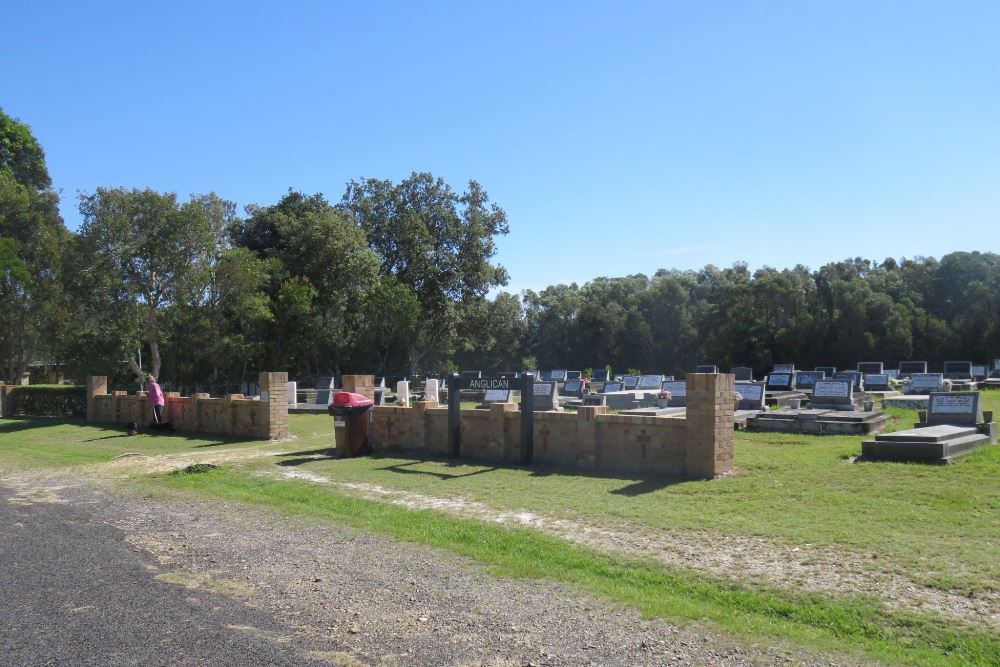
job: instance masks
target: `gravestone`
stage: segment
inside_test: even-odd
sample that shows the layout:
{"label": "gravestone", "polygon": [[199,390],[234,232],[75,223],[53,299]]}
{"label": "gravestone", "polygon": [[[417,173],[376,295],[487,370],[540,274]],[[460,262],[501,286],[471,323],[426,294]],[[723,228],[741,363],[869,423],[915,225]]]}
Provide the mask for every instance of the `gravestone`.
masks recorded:
{"label": "gravestone", "polygon": [[479,370],[471,370],[469,371],[461,371],[460,376],[464,378],[473,378],[477,379],[482,377],[482,372]]}
{"label": "gravestone", "polygon": [[733,373],[737,382],[753,382],[753,372],[752,368],[746,367],[734,367],[731,372]]}
{"label": "gravestone", "polygon": [[558,404],[557,387],[556,382],[538,382],[533,384],[533,411],[557,411],[562,410]]}
{"label": "gravestone", "polygon": [[396,400],[397,404],[406,407],[410,407],[410,399],[409,382],[405,380],[397,381],[396,388]]}
{"label": "gravestone", "polygon": [[607,396],[603,394],[588,394],[583,397],[583,406],[606,406]]}
{"label": "gravestone", "polygon": [[297,403],[297,382],[293,381],[289,381],[287,384],[287,393],[288,401],[289,405],[293,405]]}
{"label": "gravestone", "polygon": [[625,375],[622,379],[624,386],[624,390],[628,391],[635,390],[638,382],[639,376]]}
{"label": "gravestone", "polygon": [[883,362],[859,362],[857,365],[857,372],[864,374],[882,374],[884,370]]}
{"label": "gravestone", "polygon": [[619,392],[624,391],[624,385],[622,382],[614,381],[609,381],[604,383],[603,392],[601,393],[608,393]]}
{"label": "gravestone", "polygon": [[566,371],[566,380],[582,379],[582,371]]}
{"label": "gravestone", "polygon": [[976,426],[985,422],[980,403],[980,394],[976,392],[936,392],[931,394],[927,412],[927,424],[931,426],[942,424]]}
{"label": "gravestone", "polygon": [[954,380],[970,380],[972,377],[972,362],[964,361],[947,361],[944,363],[943,374],[945,379]]}
{"label": "gravestone", "polygon": [[795,385],[798,390],[811,389],[817,381],[825,379],[825,373],[818,371],[797,371],[795,374]]}
{"label": "gravestone", "polygon": [[739,396],[739,400],[736,407],[737,410],[755,410],[759,411],[765,409],[765,387],[764,383],[754,382],[737,382],[734,386],[735,391]]}
{"label": "gravestone", "polygon": [[640,375],[635,388],[638,390],[650,391],[651,390],[659,391],[663,379],[663,375]]}
{"label": "gravestone", "polygon": [[899,379],[899,369],[885,369],[885,373],[888,375],[890,379]]}
{"label": "gravestone", "polygon": [[775,364],[773,368],[772,372],[780,375],[785,374],[791,375],[795,373],[794,364]]}
{"label": "gravestone", "polygon": [[431,401],[439,401],[439,388],[440,386],[438,380],[434,379],[428,379],[425,384],[424,400]]}
{"label": "gravestone", "polygon": [[660,386],[660,390],[669,392],[671,396],[668,403],[668,407],[686,407],[687,387],[686,381],[671,380],[662,382]]}
{"label": "gravestone", "polygon": [[831,366],[817,366],[813,370],[824,372],[827,378],[832,378],[837,372],[837,367]]}
{"label": "gravestone", "polygon": [[479,406],[488,408],[492,403],[510,403],[511,399],[512,391],[508,389],[487,389],[485,393],[483,403]]}
{"label": "gravestone", "polygon": [[551,381],[558,382],[564,382],[567,378],[567,371],[564,369],[551,370],[550,375]]}
{"label": "gravestone", "polygon": [[596,382],[607,382],[610,378],[610,374],[606,368],[593,368],[591,379]]}
{"label": "gravestone", "polygon": [[696,373],[703,374],[718,374],[719,371],[717,366],[713,365],[699,365],[696,369]]}
{"label": "gravestone", "polygon": [[910,377],[914,374],[925,374],[928,370],[928,365],[926,361],[905,361],[900,362],[898,371],[900,378]]}
{"label": "gravestone", "polygon": [[547,382],[552,382],[552,371],[541,371],[539,375],[540,381]]}
{"label": "gravestone", "polygon": [[375,382],[373,386],[376,388],[386,388],[386,381],[384,376],[380,377],[376,377]]}
{"label": "gravestone", "polygon": [[767,390],[780,391],[794,391],[794,375],[791,373],[776,373],[774,372],[767,376],[766,383]]}
{"label": "gravestone", "polygon": [[848,379],[825,379],[815,382],[810,407],[816,409],[853,410],[854,406],[853,383]]}
{"label": "gravestone", "polygon": [[329,405],[332,400],[333,391],[335,388],[335,378],[331,377],[321,377],[317,379],[316,386],[317,393],[316,398],[316,405]]}
{"label": "gravestone", "polygon": [[985,365],[975,365],[971,367],[971,374],[974,380],[978,382],[984,381],[988,377],[987,366]]}
{"label": "gravestone", "polygon": [[572,396],[580,399],[584,394],[584,389],[585,385],[581,379],[570,379],[565,382],[561,393],[565,396]]}
{"label": "gravestone", "polygon": [[890,376],[886,373],[881,373],[879,374],[864,374],[864,385],[866,391],[888,392],[894,390],[890,383]]}
{"label": "gravestone", "polygon": [[848,379],[852,382],[854,390],[860,392],[864,391],[865,387],[864,382],[864,377],[862,373],[857,371],[842,371],[833,375],[833,379]]}
{"label": "gravestone", "polygon": [[910,378],[910,384],[905,393],[912,394],[928,394],[941,391],[944,387],[944,375],[941,373],[913,373]]}

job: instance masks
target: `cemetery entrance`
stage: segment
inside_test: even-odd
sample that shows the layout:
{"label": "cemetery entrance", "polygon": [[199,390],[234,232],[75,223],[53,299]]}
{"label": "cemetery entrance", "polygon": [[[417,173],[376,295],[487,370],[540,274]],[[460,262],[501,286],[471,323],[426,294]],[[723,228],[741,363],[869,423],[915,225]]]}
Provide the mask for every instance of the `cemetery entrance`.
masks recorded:
{"label": "cemetery entrance", "polygon": [[448,458],[459,458],[461,449],[461,422],[460,403],[462,390],[489,391],[520,391],[521,435],[521,442],[519,459],[522,466],[532,463],[534,428],[533,407],[535,377],[533,373],[523,373],[520,378],[501,377],[491,378],[464,377],[456,374],[447,377],[448,399]]}

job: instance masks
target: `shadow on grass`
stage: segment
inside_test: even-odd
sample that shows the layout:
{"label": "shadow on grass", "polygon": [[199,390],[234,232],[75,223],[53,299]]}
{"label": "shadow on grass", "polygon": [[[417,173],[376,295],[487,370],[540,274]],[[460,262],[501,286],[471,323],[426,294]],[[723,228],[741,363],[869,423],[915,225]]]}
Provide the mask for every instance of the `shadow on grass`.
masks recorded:
{"label": "shadow on grass", "polygon": [[[416,460],[406,463],[401,463],[383,467],[377,469],[401,474],[414,475],[422,475],[435,477],[442,480],[447,480],[474,476],[493,472],[501,469],[505,466],[495,466],[471,471],[464,473],[449,473],[433,471],[412,469],[409,467],[428,462],[423,460]],[[451,467],[465,467],[467,464],[450,461],[446,463]],[[440,460],[432,460],[435,462],[443,462]]]}
{"label": "shadow on grass", "polygon": [[[44,428],[59,425],[82,427],[99,431],[107,434],[83,440],[79,442],[92,442],[123,437],[127,437],[127,424],[90,423],[80,419],[53,417],[25,417],[19,416],[0,419],[0,436],[7,434],[39,428]],[[179,431],[167,431],[159,432],[143,427],[139,436],[166,437],[195,441],[205,440],[206,436],[219,438],[217,434],[213,436],[203,433]],[[236,438],[224,438],[217,441],[196,445],[192,448],[215,447],[219,446],[261,441]]]}
{"label": "shadow on grass", "polygon": [[17,416],[13,417],[6,417],[0,421],[0,435],[38,428],[48,427],[57,424],[77,425],[81,426],[86,425],[85,421],[66,418],[50,417],[30,417]]}

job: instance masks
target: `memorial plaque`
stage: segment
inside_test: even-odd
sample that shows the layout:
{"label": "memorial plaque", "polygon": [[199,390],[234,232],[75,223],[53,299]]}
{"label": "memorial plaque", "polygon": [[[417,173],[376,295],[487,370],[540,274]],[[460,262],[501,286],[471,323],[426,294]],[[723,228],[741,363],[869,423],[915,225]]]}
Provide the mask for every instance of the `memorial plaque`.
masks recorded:
{"label": "memorial plaque", "polygon": [[785,374],[792,375],[795,371],[794,364],[775,364],[772,373],[782,375],[780,374]]}
{"label": "memorial plaque", "polygon": [[824,372],[827,378],[832,378],[837,372],[837,368],[832,366],[818,366],[813,370]]}
{"label": "memorial plaque", "polygon": [[582,371],[566,371],[566,380],[582,379]]}
{"label": "memorial plaque", "polygon": [[927,394],[940,391],[943,387],[944,381],[944,377],[942,373],[913,373],[910,378],[910,383],[908,393],[913,394]]}
{"label": "memorial plaque", "polygon": [[624,384],[621,382],[614,381],[604,382],[603,393],[620,392],[624,390]]}
{"label": "memorial plaque", "polygon": [[503,403],[510,402],[511,398],[511,390],[495,389],[490,389],[485,392],[484,403],[488,403],[499,402]]}
{"label": "memorial plaque", "polygon": [[879,374],[864,374],[864,383],[867,390],[876,391],[886,391],[890,389],[889,375],[885,373]]}
{"label": "memorial plaque", "polygon": [[857,372],[864,374],[882,374],[884,371],[883,362],[859,362],[857,365]]}
{"label": "memorial plaque", "polygon": [[813,386],[816,382],[825,378],[825,374],[820,371],[799,371],[795,373],[795,384],[798,389],[809,388]]}
{"label": "memorial plaque", "polygon": [[927,423],[931,425],[950,424],[975,426],[984,422],[981,408],[979,392],[935,392],[930,394],[927,416]]}
{"label": "memorial plaque", "polygon": [[696,369],[696,373],[703,374],[716,374],[719,372],[717,366],[713,365],[699,365]]}
{"label": "memorial plaque", "polygon": [[599,368],[592,371],[591,380],[598,382],[606,382],[610,379],[608,370],[605,368]]}
{"label": "memorial plaque", "polygon": [[583,397],[583,406],[606,406],[607,397],[602,394],[591,394]]}
{"label": "memorial plaque", "polygon": [[567,380],[567,371],[562,369],[557,370],[551,370],[551,378],[553,381],[560,382]]}
{"label": "memorial plaque", "polygon": [[976,365],[971,367],[971,373],[973,378],[977,380],[983,380],[987,378],[988,374],[987,370],[987,366],[983,365]]}
{"label": "memorial plaque", "polygon": [[641,390],[659,390],[660,386],[663,381],[662,375],[643,375],[638,378],[636,389]]}
{"label": "memorial plaque", "polygon": [[665,381],[660,385],[660,389],[664,391],[670,392],[673,398],[686,397],[687,389],[686,381]]}
{"label": "memorial plaque", "polygon": [[864,391],[864,378],[862,373],[855,371],[843,371],[834,375],[833,379],[846,379],[851,381],[855,390],[860,391]]}
{"label": "memorial plaque", "polygon": [[550,382],[538,382],[533,385],[533,395],[536,397],[542,397],[551,396],[554,392],[554,384]]}
{"label": "memorial plaque", "polygon": [[946,379],[966,380],[972,378],[972,362],[962,361],[945,361],[943,371]]}
{"label": "memorial plaque", "polygon": [[624,385],[624,389],[627,391],[636,389],[636,386],[638,382],[638,376],[625,375],[622,379]]}
{"label": "memorial plaque", "polygon": [[543,382],[533,384],[533,411],[546,411],[561,410],[558,403],[557,392],[557,386],[555,382]]}
{"label": "memorial plaque", "polygon": [[563,388],[563,395],[571,395],[582,396],[584,385],[581,379],[571,379],[567,380]]}
{"label": "memorial plaque", "polygon": [[544,382],[549,382],[553,380],[552,375],[552,371],[541,371],[539,375],[539,379]]}
{"label": "memorial plaque", "polygon": [[824,379],[816,382],[813,389],[813,400],[816,401],[821,398],[830,398],[851,399],[853,394],[853,386],[850,380],[831,379],[829,380]]}
{"label": "memorial plaque", "polygon": [[899,369],[886,369],[884,373],[888,375],[890,379],[899,379]]}
{"label": "memorial plaque", "polygon": [[748,367],[735,367],[731,370],[735,377],[735,381],[752,381],[753,377],[753,370]]}
{"label": "memorial plaque", "polygon": [[734,384],[734,390],[739,396],[739,400],[735,409],[742,410],[765,410],[765,387],[763,383],[742,382]]}
{"label": "memorial plaque", "polygon": [[792,385],[792,375],[785,373],[773,373],[767,377],[767,388],[786,388],[790,389]]}

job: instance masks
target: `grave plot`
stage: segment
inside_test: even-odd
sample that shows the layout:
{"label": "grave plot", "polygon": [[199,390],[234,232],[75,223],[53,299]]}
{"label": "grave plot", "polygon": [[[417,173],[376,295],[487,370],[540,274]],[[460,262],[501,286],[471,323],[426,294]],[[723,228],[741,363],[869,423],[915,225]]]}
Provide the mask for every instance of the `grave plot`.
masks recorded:
{"label": "grave plot", "polygon": [[909,378],[914,374],[923,374],[928,372],[928,363],[925,361],[904,361],[899,363],[898,372],[898,378]]}
{"label": "grave plot", "polygon": [[877,374],[864,374],[865,393],[876,397],[887,398],[897,396],[901,393],[891,384],[891,377],[889,373],[881,373]]}
{"label": "grave plot", "polygon": [[889,416],[877,411],[860,411],[856,409],[853,383],[849,379],[819,380],[815,385],[811,407],[807,409],[784,409],[757,414],[748,420],[747,425],[749,429],[762,431],[817,434],[860,435],[882,432],[889,421]]}
{"label": "grave plot", "polygon": [[905,395],[886,398],[883,402],[883,408],[895,408],[924,410],[928,408],[929,395],[934,392],[947,391],[949,384],[945,381],[943,373],[911,373],[910,378],[910,383],[905,386]]}
{"label": "grave plot", "polygon": [[906,461],[942,464],[949,463],[981,446],[996,442],[996,429],[992,413],[982,411],[979,394],[974,392],[960,393],[936,392],[931,394],[926,413],[926,420],[919,423],[912,429],[879,435],[873,440],[865,441],[862,446],[863,459],[870,460]]}
{"label": "grave plot", "polygon": [[[765,401],[768,406],[776,406],[787,407],[794,401],[801,401],[807,398],[806,394],[795,389],[795,375],[794,366],[790,365],[776,365],[774,370],[766,379],[766,392]],[[779,369],[789,368],[789,372],[779,372]]]}
{"label": "grave plot", "polygon": [[943,368],[943,372],[945,379],[950,381],[950,385],[951,391],[972,391],[978,389],[978,385],[973,376],[973,363],[970,361],[946,361]]}
{"label": "grave plot", "polygon": [[981,384],[984,389],[1000,389],[1000,359],[995,359],[990,369],[989,377]]}

